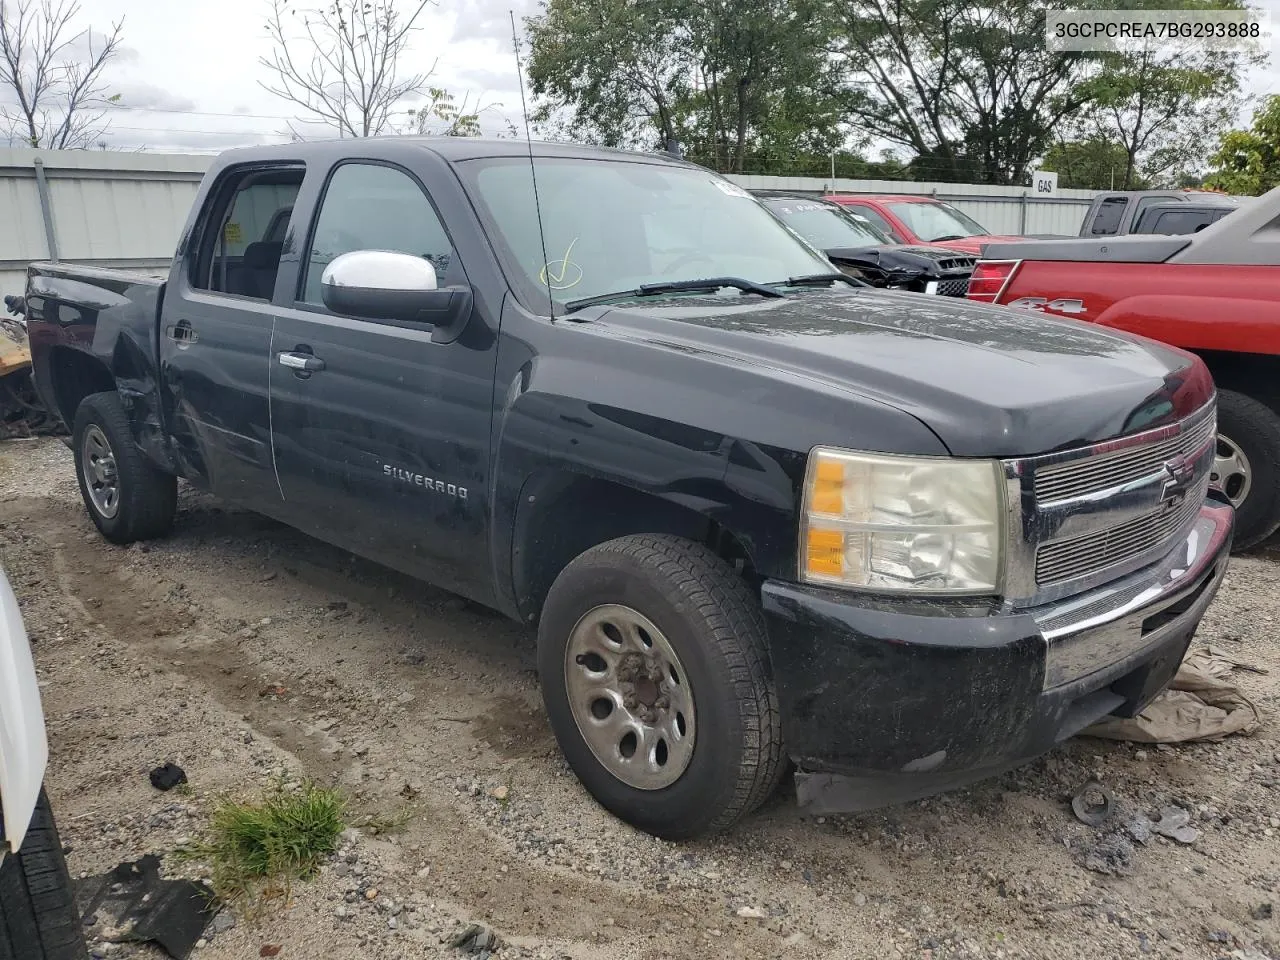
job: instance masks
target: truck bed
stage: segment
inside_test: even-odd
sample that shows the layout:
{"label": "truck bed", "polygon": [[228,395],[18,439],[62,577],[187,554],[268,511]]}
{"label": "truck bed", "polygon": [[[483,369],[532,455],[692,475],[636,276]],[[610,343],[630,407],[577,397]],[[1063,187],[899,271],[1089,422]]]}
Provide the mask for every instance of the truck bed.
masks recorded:
{"label": "truck bed", "polygon": [[[156,374],[158,367],[158,316],[167,280],[165,276],[62,262],[37,262],[29,265],[26,307],[28,320],[49,322],[30,324],[34,382],[44,406],[58,414],[70,428],[74,410],[68,398],[81,395],[87,387],[70,385],[81,379],[79,361],[91,356],[116,376],[118,389],[127,397],[143,400],[144,420],[152,429],[158,427]],[[59,377],[64,379],[70,392],[59,388]]]}

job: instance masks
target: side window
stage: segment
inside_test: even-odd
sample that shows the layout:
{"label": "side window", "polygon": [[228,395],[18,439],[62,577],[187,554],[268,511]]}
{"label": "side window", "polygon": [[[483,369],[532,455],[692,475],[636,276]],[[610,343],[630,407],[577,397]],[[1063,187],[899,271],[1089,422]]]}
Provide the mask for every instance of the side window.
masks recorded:
{"label": "side window", "polygon": [[433,263],[441,286],[448,284],[446,277],[455,260],[453,248],[435,211],[419,184],[403,171],[387,166],[368,163],[346,163],[336,168],[330,179],[317,215],[310,249],[307,256],[300,300],[313,304],[322,305],[321,280],[326,265],[341,254],[358,250],[386,250],[419,256]]}
{"label": "side window", "polygon": [[845,205],[845,209],[854,214],[864,217],[886,234],[896,243],[903,243],[904,240],[887,220],[871,207],[860,205]]}
{"label": "side window", "polygon": [[1103,200],[1095,215],[1090,234],[1097,235],[1113,235],[1117,233],[1128,201],[1127,197],[1108,197]]}
{"label": "side window", "polygon": [[305,173],[301,166],[266,170],[260,168],[234,175],[213,195],[211,213],[205,224],[194,261],[190,281],[193,288],[269,301],[273,293],[286,231],[294,203]]}

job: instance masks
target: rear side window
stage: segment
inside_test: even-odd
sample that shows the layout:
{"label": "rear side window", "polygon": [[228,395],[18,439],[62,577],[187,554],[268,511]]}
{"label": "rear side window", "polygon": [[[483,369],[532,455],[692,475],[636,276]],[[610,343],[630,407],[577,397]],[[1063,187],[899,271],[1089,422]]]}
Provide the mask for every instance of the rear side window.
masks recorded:
{"label": "rear side window", "polygon": [[271,300],[286,232],[305,170],[299,165],[278,168],[256,168],[230,174],[213,194],[193,261],[190,282],[193,288],[259,300]]}
{"label": "rear side window", "polygon": [[330,177],[317,217],[306,261],[299,299],[309,304],[322,305],[321,282],[324,269],[338,255],[359,250],[380,250],[411,254],[432,262],[441,287],[460,277],[448,277],[456,259],[451,242],[427,195],[416,180],[399,168],[374,163],[350,162],[337,167]]}
{"label": "rear side window", "polygon": [[1184,235],[1197,232],[1218,219],[1228,211],[1214,211],[1201,209],[1188,211],[1178,210],[1167,210],[1159,213],[1150,229],[1145,231],[1156,234]]}
{"label": "rear side window", "polygon": [[1091,229],[1092,235],[1113,235],[1118,232],[1128,201],[1126,197],[1110,197],[1104,199],[1096,212]]}

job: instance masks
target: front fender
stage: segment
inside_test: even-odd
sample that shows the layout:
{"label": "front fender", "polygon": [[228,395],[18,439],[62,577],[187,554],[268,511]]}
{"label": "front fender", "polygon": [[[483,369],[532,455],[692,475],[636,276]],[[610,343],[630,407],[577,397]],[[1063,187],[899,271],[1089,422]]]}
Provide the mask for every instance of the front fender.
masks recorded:
{"label": "front fender", "polygon": [[23,841],[37,802],[48,758],[47,740],[35,671],[25,628],[17,601],[6,577],[0,572],[0,807],[3,813],[3,850],[16,851]]}

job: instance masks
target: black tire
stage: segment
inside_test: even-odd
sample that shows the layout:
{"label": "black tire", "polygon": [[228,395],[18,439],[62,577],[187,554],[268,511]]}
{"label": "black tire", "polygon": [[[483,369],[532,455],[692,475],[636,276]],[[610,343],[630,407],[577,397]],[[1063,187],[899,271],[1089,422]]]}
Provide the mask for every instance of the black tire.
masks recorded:
{"label": "black tire", "polygon": [[0,960],[86,960],[87,952],[60,841],[46,795],[43,789],[20,851],[6,855],[0,865]]}
{"label": "black tire", "polygon": [[[146,460],[133,440],[127,415],[117,393],[112,391],[88,395],[80,404],[75,414],[72,441],[78,483],[88,513],[103,536],[114,543],[123,544],[164,536],[172,527],[177,503],[177,479]],[[113,515],[106,515],[91,495],[85,469],[85,437],[94,428],[105,438],[113,456],[118,487],[118,502]]]}
{"label": "black tire", "polygon": [[[785,769],[780,714],[767,649],[765,626],[759,603],[745,583],[724,561],[702,545],[673,536],[641,535],[624,537],[593,547],[572,561],[555,580],[544,605],[539,628],[538,663],[544,701],[555,736],[575,775],[599,803],[621,819],[653,835],[674,841],[726,830],[765,801],[777,787]],[[575,626],[588,611],[605,604],[620,604],[639,612],[661,631],[681,661],[696,702],[697,726],[692,755],[678,780],[659,789],[641,789],[625,783],[598,760],[581,733],[570,706],[565,664],[567,647]]]}
{"label": "black tire", "polygon": [[1280,414],[1259,400],[1231,390],[1218,390],[1218,430],[1220,438],[1226,437],[1247,457],[1250,470],[1250,483],[1248,492],[1237,506],[1233,551],[1240,551],[1258,545],[1280,528]]}

